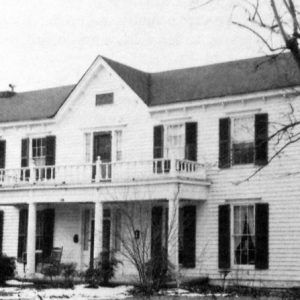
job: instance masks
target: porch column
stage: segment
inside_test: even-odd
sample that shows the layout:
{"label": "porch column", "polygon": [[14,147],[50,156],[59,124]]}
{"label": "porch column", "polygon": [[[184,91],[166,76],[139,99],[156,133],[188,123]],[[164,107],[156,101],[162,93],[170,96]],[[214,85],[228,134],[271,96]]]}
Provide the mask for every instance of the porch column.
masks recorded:
{"label": "porch column", "polygon": [[100,257],[99,256],[102,251],[103,233],[103,204],[101,201],[97,201],[96,203],[95,201],[95,212],[94,231],[94,258]]}
{"label": "porch column", "polygon": [[35,272],[35,260],[36,240],[36,203],[29,203],[28,208],[28,218],[27,239],[27,271],[29,275],[34,274]]}
{"label": "porch column", "polygon": [[174,265],[175,269],[176,275],[178,275],[179,269],[179,199],[178,194],[175,198],[171,199],[169,199],[168,204],[169,207],[168,212],[168,257],[171,263]]}

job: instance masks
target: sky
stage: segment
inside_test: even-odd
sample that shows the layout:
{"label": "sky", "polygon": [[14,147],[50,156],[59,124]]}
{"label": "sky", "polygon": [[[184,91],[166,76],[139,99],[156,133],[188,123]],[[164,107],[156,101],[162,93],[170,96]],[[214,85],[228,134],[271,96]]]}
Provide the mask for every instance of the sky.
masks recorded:
{"label": "sky", "polygon": [[233,0],[215,0],[204,6],[200,6],[204,0],[25,0],[0,0],[0,7],[1,14],[0,23],[0,90],[7,90],[10,83],[14,84],[17,92],[51,87],[76,83],[95,58],[99,54],[148,72],[153,72],[208,64],[263,55],[267,53],[261,42],[252,34],[232,24],[232,16]]}

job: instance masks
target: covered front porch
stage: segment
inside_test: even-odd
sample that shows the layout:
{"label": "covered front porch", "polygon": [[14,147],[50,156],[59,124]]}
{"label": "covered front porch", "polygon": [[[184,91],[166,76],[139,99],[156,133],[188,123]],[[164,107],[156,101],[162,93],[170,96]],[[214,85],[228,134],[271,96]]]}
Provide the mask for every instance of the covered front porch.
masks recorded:
{"label": "covered front porch", "polygon": [[[83,191],[74,189],[56,190],[28,190],[28,198],[26,203],[14,203],[19,212],[19,220],[17,252],[18,258],[18,275],[27,277],[36,276],[40,269],[41,262],[49,256],[53,247],[63,248],[61,262],[66,263],[76,263],[78,270],[84,270],[90,267],[103,250],[115,256],[123,263],[118,266],[116,278],[129,278],[136,275],[136,271],[128,254],[129,248],[138,245],[141,249],[145,263],[161,251],[167,251],[169,259],[176,268],[195,268],[197,253],[196,233],[201,211],[206,200],[204,191],[208,187],[197,184],[192,188],[189,183],[171,181],[162,185],[155,184],[129,186],[114,186]],[[25,270],[23,265],[24,252],[26,260]]]}

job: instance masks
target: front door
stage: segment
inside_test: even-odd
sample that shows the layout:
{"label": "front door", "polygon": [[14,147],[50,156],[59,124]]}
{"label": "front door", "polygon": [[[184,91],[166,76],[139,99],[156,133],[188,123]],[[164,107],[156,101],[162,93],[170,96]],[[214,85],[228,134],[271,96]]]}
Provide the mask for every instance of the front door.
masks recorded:
{"label": "front door", "polygon": [[[98,133],[94,133],[93,148],[93,161],[96,162],[98,156],[99,157],[100,156],[102,162],[101,169],[101,179],[103,180],[107,180],[111,179],[111,165],[109,164],[111,161],[111,132],[96,132]],[[93,178],[95,178],[95,170],[94,168],[93,174]]]}

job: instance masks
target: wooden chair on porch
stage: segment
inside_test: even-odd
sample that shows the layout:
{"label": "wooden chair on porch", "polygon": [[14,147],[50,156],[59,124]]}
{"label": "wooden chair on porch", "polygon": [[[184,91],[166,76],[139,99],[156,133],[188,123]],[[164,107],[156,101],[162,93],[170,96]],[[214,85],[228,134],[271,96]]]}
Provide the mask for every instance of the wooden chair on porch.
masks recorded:
{"label": "wooden chair on porch", "polygon": [[43,260],[42,265],[42,272],[43,274],[43,270],[50,267],[59,274],[61,261],[63,251],[63,247],[54,247],[53,249],[52,247],[51,253],[49,257]]}

